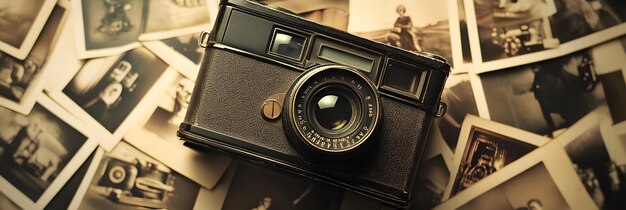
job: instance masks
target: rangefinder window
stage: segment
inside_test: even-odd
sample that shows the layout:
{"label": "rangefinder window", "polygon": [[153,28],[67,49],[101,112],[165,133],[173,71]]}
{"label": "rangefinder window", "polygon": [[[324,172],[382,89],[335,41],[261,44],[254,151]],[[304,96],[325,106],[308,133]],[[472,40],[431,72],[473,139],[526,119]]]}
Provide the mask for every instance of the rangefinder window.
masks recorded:
{"label": "rangefinder window", "polygon": [[421,100],[423,94],[424,84],[426,77],[426,71],[423,70],[411,65],[406,64],[393,60],[389,60],[382,85],[382,88],[389,91],[416,99]]}
{"label": "rangefinder window", "polygon": [[365,72],[370,73],[374,65],[374,61],[370,59],[366,58],[334,48],[328,46],[322,45],[320,49],[318,57],[335,63],[353,67],[360,70]]}
{"label": "rangefinder window", "polygon": [[275,29],[270,48],[270,54],[276,55],[297,61],[301,60],[304,50],[307,37],[287,32],[279,29]]}

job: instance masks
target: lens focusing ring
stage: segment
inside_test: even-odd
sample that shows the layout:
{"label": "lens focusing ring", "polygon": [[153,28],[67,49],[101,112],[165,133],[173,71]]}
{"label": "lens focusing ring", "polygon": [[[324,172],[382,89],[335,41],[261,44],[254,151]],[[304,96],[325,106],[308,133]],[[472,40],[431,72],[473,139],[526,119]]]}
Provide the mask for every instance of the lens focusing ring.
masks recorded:
{"label": "lens focusing ring", "polygon": [[[357,71],[348,67],[336,65],[328,65],[315,68],[305,72],[296,79],[285,97],[284,108],[283,127],[288,138],[295,148],[309,154],[324,158],[350,157],[371,143],[370,137],[375,133],[382,110],[378,95],[374,85],[369,79]],[[321,113],[320,109],[331,107]]]}

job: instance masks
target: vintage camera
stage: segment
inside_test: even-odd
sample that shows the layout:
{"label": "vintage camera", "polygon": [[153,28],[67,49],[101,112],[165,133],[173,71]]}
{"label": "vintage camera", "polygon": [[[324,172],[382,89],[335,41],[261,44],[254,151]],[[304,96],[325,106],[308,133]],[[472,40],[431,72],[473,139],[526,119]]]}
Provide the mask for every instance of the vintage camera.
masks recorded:
{"label": "vintage camera", "polygon": [[178,134],[191,147],[216,149],[281,168],[373,197],[392,205],[406,207],[410,198],[410,193],[429,129],[435,117],[445,114],[445,106],[439,99],[451,67],[443,58],[430,54],[418,54],[361,38],[335,29],[317,24],[285,12],[250,1],[238,0],[225,0],[220,2],[220,11],[212,32],[203,32],[200,37],[200,45],[206,48],[203,60],[185,120],[181,125]]}
{"label": "vintage camera", "polygon": [[143,161],[133,157],[127,156],[118,157],[112,156],[107,160],[106,167],[97,185],[109,188],[109,194],[108,198],[113,201],[124,204],[149,208],[166,208],[168,200],[174,190],[173,184],[174,178],[170,169],[160,164],[147,161]]}

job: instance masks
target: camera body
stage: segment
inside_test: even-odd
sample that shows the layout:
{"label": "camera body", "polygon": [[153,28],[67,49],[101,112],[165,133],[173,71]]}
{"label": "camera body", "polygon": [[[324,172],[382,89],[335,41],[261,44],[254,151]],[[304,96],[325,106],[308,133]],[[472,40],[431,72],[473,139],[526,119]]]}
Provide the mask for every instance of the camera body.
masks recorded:
{"label": "camera body", "polygon": [[267,164],[363,194],[400,207],[408,207],[412,184],[433,118],[445,114],[445,106],[439,99],[451,67],[442,57],[429,54],[417,54],[362,38],[306,20],[280,10],[245,0],[223,0],[212,33],[202,33],[198,43],[206,48],[203,60],[185,120],[180,126],[178,134],[187,146],[203,149],[221,150],[231,154]]}
{"label": "camera body", "polygon": [[160,164],[148,161],[140,160],[134,157],[126,156],[116,157],[112,156],[107,160],[106,167],[101,175],[98,185],[109,188],[110,189],[108,198],[115,202],[130,205],[151,208],[166,208],[168,200],[174,190],[174,178],[170,169]]}

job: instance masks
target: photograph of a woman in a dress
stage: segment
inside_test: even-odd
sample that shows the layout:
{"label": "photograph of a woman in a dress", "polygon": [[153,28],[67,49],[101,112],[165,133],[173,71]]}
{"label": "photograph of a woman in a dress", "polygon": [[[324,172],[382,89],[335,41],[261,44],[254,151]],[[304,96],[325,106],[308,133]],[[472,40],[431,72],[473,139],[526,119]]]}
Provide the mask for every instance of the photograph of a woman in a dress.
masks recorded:
{"label": "photograph of a woman in a dress", "polygon": [[394,46],[402,48],[406,50],[417,52],[423,52],[422,48],[419,46],[418,41],[413,32],[412,33],[413,25],[411,19],[406,13],[406,7],[401,4],[396,7],[396,11],[399,16],[396,20],[393,28],[387,38],[390,44]]}

